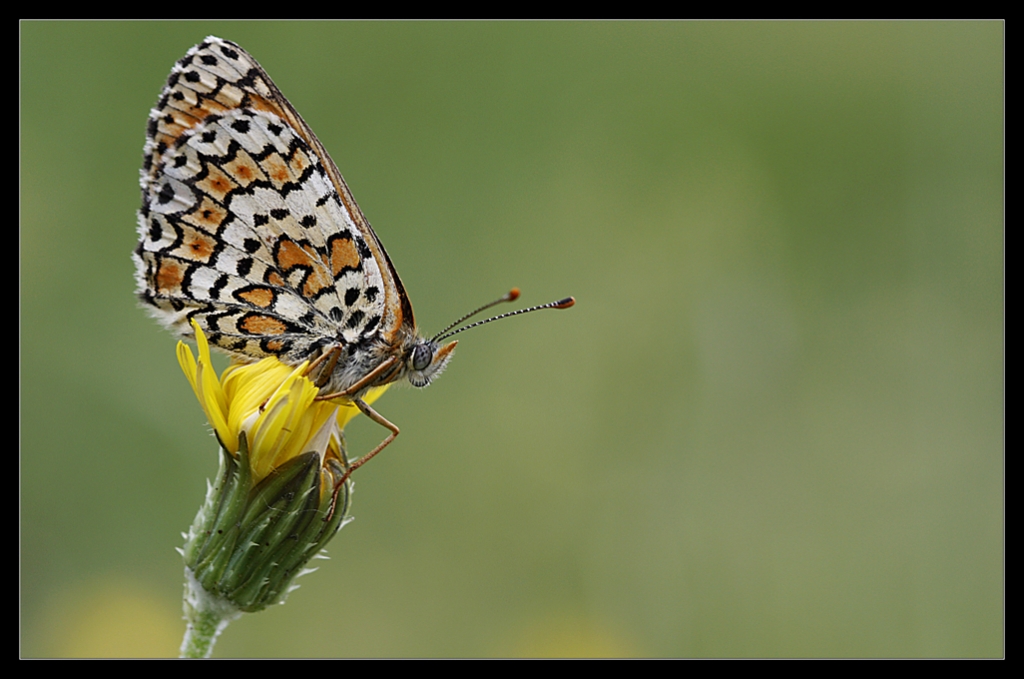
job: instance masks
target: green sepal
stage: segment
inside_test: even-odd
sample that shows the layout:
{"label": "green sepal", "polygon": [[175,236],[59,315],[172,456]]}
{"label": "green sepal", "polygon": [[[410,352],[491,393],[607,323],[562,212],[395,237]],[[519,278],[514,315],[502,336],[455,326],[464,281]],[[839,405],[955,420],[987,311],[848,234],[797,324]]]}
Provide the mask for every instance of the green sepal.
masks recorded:
{"label": "green sepal", "polygon": [[246,439],[243,433],[239,440],[239,455],[237,459],[221,447],[220,466],[216,483],[208,486],[207,497],[188,534],[184,551],[185,563],[202,586],[212,593],[217,593],[216,584],[228,562],[237,540],[240,519],[248,504],[251,485],[251,470]]}
{"label": "green sepal", "polygon": [[321,499],[315,512],[311,514],[304,530],[297,534],[295,548],[288,550],[281,550],[275,556],[278,560],[280,574],[291,581],[311,559],[321,551],[340,528],[345,519],[349,502],[349,487],[347,481],[339,487],[337,483],[344,476],[344,469],[336,460],[328,460],[326,467],[321,473],[324,477],[324,488]]}
{"label": "green sepal", "polygon": [[277,554],[298,549],[297,536],[317,511],[320,492],[320,469],[319,454],[308,453],[291,460],[277,469],[255,489],[243,526],[252,527],[240,536],[239,546],[229,567],[231,578],[224,583],[230,588],[228,596],[244,610],[256,605],[266,605],[265,600],[280,589],[280,573]]}

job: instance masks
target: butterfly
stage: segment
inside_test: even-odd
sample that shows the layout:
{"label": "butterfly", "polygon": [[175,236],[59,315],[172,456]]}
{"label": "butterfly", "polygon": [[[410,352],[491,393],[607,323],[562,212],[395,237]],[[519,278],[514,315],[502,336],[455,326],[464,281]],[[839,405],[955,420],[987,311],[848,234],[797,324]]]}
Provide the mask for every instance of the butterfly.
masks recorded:
{"label": "butterfly", "polygon": [[568,308],[575,303],[572,297],[457,327],[479,312],[518,297],[517,289],[465,316],[429,339],[418,332],[408,295],[391,260],[320,141],[251,55],[234,43],[211,36],[188,51],[173,68],[156,106],[150,111],[140,181],[143,202],[138,214],[139,243],[134,252],[138,298],[160,322],[181,336],[193,336],[193,321],[205,332],[211,345],[244,362],[274,356],[293,366],[311,360],[308,373],[325,399],[344,398],[391,433],[374,449],[349,465],[349,474],[392,442],[400,430],[362,400],[367,390],[404,379],[416,387],[425,387],[445,369],[458,341],[442,341],[479,324],[544,308]]}

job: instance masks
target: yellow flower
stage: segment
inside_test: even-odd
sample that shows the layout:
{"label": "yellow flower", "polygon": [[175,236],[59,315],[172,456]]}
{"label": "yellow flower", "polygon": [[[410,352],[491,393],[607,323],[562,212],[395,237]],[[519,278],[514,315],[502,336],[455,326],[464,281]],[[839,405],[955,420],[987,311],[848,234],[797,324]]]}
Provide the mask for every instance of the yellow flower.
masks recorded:
{"label": "yellow flower", "polygon": [[[319,389],[304,376],[308,361],[296,367],[288,366],[272,356],[251,364],[235,364],[228,367],[219,379],[212,365],[208,341],[200,328],[193,323],[199,352],[198,363],[188,345],[179,341],[177,348],[178,360],[222,446],[237,458],[240,432],[246,434],[254,484],[258,483],[276,468],[301,454],[313,451],[318,453],[322,464],[332,457],[346,464],[340,453],[340,431],[359,411],[352,403],[345,401],[316,401]],[[363,399],[370,404],[386,390],[386,386],[371,390]]]}

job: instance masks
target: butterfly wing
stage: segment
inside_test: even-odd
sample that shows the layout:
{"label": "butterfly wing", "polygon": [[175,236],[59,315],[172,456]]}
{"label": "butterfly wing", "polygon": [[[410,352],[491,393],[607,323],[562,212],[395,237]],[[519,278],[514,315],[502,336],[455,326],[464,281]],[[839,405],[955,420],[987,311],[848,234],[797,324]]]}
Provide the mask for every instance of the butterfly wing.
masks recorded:
{"label": "butterfly wing", "polygon": [[191,334],[190,321],[195,320],[215,345],[243,359],[275,355],[291,363],[310,357],[325,345],[355,343],[377,335],[390,343],[404,326],[414,326],[411,305],[393,265],[322,144],[253,58],[234,43],[211,37],[191,49],[175,66],[155,108],[151,111],[141,174],[142,206],[139,212],[139,242],[135,255],[139,296],[163,323],[183,335]]}

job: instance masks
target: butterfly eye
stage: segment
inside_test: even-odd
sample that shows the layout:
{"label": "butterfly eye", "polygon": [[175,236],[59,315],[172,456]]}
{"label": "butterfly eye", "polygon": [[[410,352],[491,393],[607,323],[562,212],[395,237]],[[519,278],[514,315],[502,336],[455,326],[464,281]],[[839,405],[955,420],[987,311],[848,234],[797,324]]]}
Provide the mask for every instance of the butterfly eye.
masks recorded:
{"label": "butterfly eye", "polygon": [[433,348],[427,344],[419,344],[414,347],[412,358],[412,368],[420,372],[429,366],[433,357]]}

